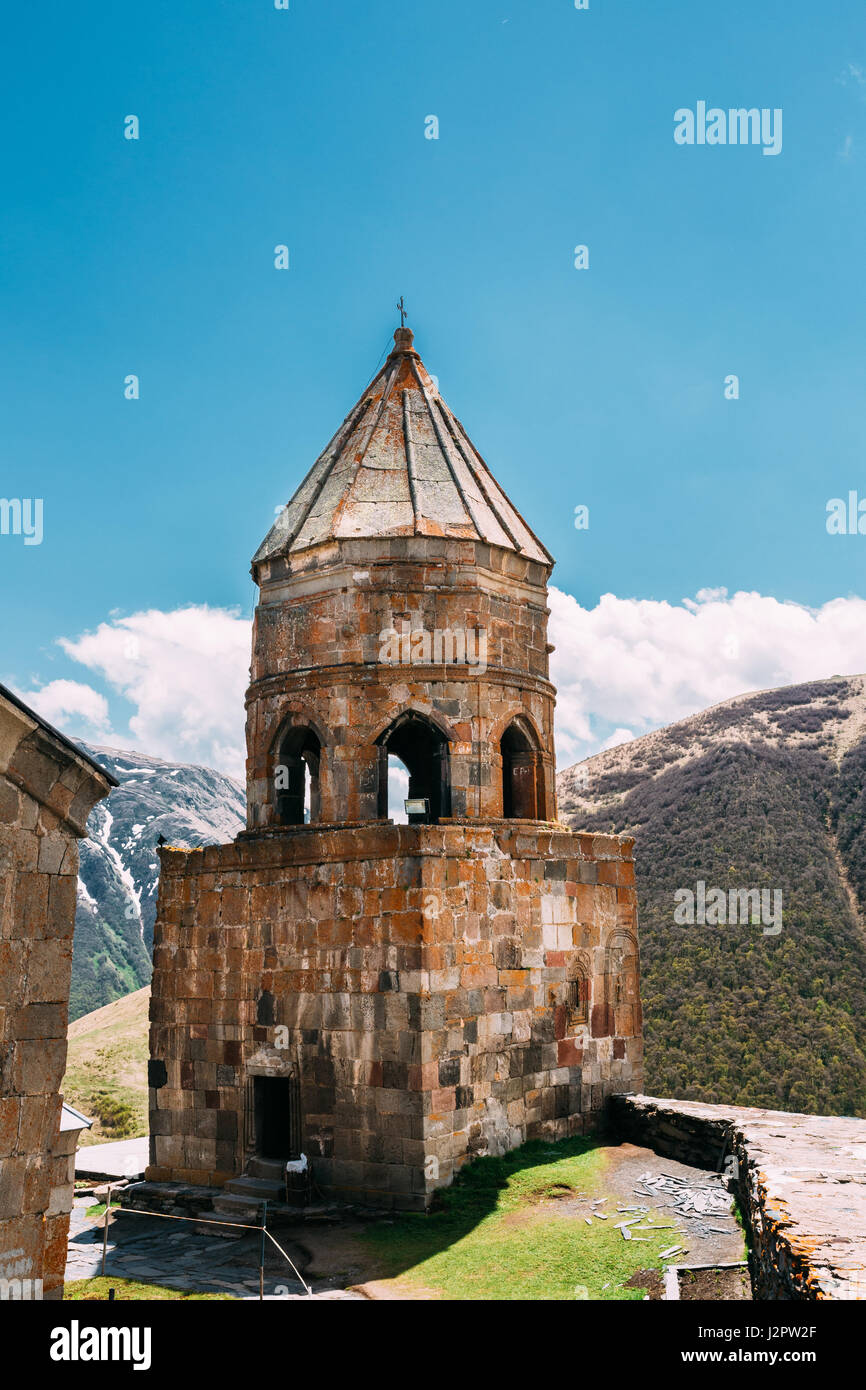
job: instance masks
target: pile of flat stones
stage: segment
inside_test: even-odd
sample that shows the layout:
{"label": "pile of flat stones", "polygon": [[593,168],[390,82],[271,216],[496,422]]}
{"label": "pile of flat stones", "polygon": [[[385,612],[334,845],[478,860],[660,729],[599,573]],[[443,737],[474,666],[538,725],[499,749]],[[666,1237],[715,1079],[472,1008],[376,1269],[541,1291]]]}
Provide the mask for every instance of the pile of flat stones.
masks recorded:
{"label": "pile of flat stones", "polygon": [[710,1234],[728,1234],[730,1227],[712,1223],[712,1219],[730,1216],[732,1201],[722,1179],[713,1179],[708,1175],[705,1181],[698,1183],[694,1179],[665,1174],[654,1175],[648,1172],[643,1174],[634,1188],[635,1193],[655,1197],[661,1206],[671,1208],[679,1215],[696,1223],[690,1230],[697,1236],[706,1236]]}

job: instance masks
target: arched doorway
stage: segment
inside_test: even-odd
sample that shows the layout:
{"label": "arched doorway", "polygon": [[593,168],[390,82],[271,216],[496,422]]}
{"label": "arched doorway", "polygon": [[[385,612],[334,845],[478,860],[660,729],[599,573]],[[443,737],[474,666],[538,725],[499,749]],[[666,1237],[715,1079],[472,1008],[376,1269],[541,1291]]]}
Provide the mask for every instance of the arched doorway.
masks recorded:
{"label": "arched doorway", "polygon": [[507,819],[537,819],[543,817],[544,799],[543,768],[535,737],[522,721],[515,720],[506,729],[500,741],[500,751],[502,762],[502,816]]}
{"label": "arched doorway", "polygon": [[314,730],[307,726],[289,728],[280,740],[274,777],[276,820],[279,825],[302,825],[308,820],[315,823],[320,817],[319,773],[321,744]]}
{"label": "arched doorway", "polygon": [[408,711],[398,717],[376,741],[379,749],[378,815],[383,819],[388,817],[388,770],[389,756],[399,759],[409,772],[408,799],[427,802],[427,810],[410,812],[408,816],[409,823],[431,823],[451,814],[449,742],[444,733],[431,721],[414,711]]}

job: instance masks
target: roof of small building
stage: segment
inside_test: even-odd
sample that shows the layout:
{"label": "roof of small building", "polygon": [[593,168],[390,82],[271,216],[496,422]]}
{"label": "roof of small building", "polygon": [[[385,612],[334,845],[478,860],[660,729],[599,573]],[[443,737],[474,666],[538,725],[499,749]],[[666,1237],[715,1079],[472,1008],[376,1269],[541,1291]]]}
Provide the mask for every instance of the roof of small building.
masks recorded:
{"label": "roof of small building", "polygon": [[93,1121],[64,1101],[62,1104],[59,1128],[61,1132],[72,1130],[88,1129],[92,1127]]}
{"label": "roof of small building", "polygon": [[413,346],[413,333],[406,327],[395,331],[395,348],[283,510],[254,557],[253,563],[306,549],[334,539],[417,535],[484,541],[546,565],[554,560],[512,505],[442,397]]}

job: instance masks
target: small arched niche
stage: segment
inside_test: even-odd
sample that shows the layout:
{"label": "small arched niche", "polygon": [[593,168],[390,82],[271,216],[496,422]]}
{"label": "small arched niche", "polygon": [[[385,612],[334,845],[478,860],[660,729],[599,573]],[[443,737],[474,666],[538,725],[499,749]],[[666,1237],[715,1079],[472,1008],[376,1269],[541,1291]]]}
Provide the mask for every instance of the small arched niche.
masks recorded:
{"label": "small arched niche", "polygon": [[279,741],[274,775],[275,809],[276,823],[284,826],[301,825],[307,821],[316,822],[320,816],[319,772],[322,742],[310,726],[289,727]]}
{"label": "small arched niche", "polygon": [[589,1023],[589,1014],[591,990],[591,978],[588,965],[584,957],[578,956],[569,960],[566,988],[566,1001],[568,1025],[568,1033],[573,1033],[580,1027]]}
{"label": "small arched niche", "polygon": [[451,814],[451,801],[449,741],[440,728],[424,716],[414,711],[407,711],[399,716],[376,740],[379,752],[378,816],[383,819],[388,817],[388,801],[389,757],[398,758],[409,772],[408,800],[428,802],[426,812],[408,812],[408,823],[432,823]]}
{"label": "small arched niche", "polygon": [[502,763],[502,814],[505,819],[543,819],[544,796],[543,767],[536,737],[528,724],[519,718],[509,723],[500,740],[500,751]]}

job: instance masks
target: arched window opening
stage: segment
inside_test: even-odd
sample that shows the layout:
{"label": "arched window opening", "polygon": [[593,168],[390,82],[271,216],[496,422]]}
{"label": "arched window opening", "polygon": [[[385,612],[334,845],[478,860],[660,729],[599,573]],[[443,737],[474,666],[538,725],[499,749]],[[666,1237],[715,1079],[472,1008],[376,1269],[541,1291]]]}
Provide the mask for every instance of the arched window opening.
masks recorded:
{"label": "arched window opening", "polygon": [[426,804],[426,809],[410,810],[406,816],[409,823],[431,823],[451,814],[449,745],[447,738],[433,723],[411,710],[400,716],[377,741],[379,748],[379,782],[378,813],[381,818],[389,817],[389,781],[397,782],[397,778],[389,779],[389,761],[398,758],[408,772],[408,787],[404,799]]}
{"label": "arched window opening", "polygon": [[507,819],[539,819],[544,805],[543,780],[543,769],[539,752],[526,730],[515,721],[505,730],[500,742],[500,750],[502,761],[502,793],[503,817]]}
{"label": "arched window opening", "polygon": [[319,738],[310,727],[289,728],[280,743],[275,774],[276,823],[283,825],[300,825],[318,820],[320,815],[319,772],[321,745]]}

